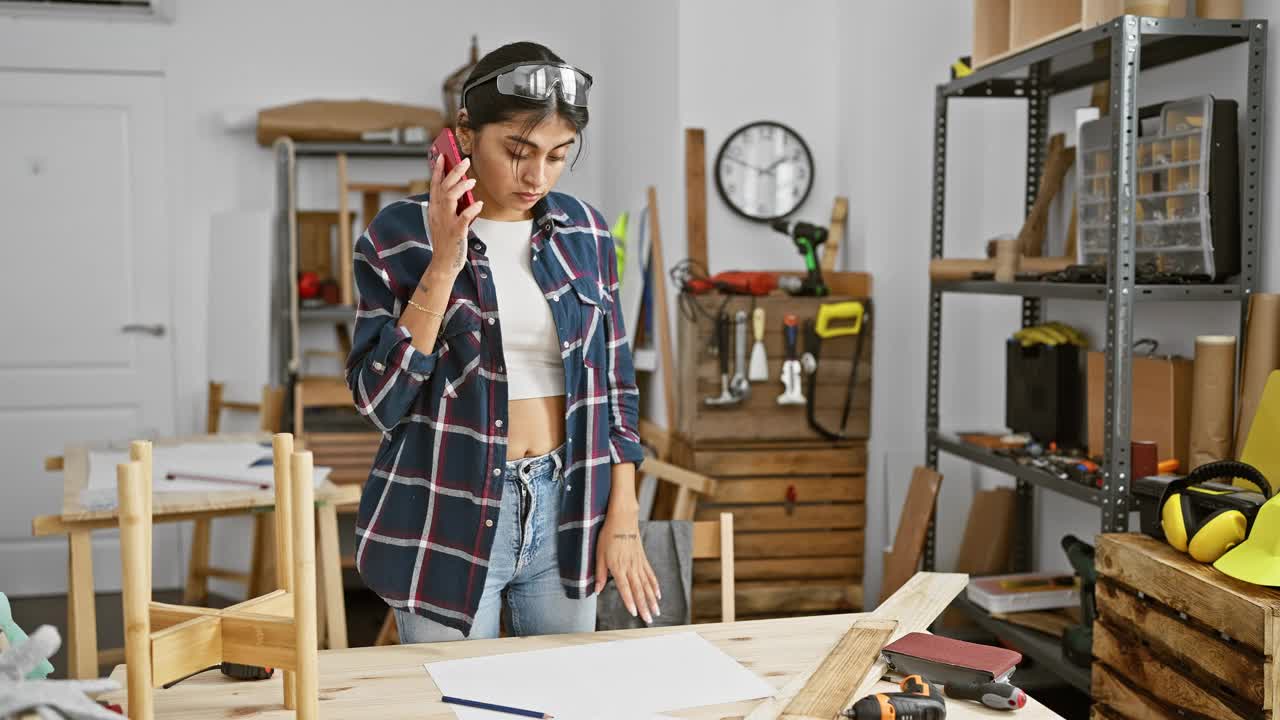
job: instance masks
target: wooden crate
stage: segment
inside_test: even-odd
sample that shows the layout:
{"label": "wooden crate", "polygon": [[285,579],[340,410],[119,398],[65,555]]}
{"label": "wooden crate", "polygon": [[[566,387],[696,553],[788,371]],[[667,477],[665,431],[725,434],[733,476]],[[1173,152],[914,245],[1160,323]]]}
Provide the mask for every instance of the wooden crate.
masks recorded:
{"label": "wooden crate", "polygon": [[1094,718],[1129,719],[1183,716],[1233,720],[1272,718],[1280,682],[1273,663],[1280,640],[1280,591],[1237,581],[1147,536],[1132,534],[1100,535],[1097,547],[1097,620],[1094,627],[1092,691],[1095,702]]}
{"label": "wooden crate", "polygon": [[1106,22],[1125,12],[1125,0],[975,0],[972,60],[975,68],[992,63],[1062,36]]}
{"label": "wooden crate", "polygon": [[[866,443],[786,442],[691,445],[684,436],[676,436],[671,447],[673,463],[717,478],[716,494],[699,500],[696,519],[713,519],[725,511],[734,513],[736,606],[739,619],[857,610],[862,608],[861,583],[864,551]],[[712,560],[694,562],[694,617],[699,622],[719,619],[719,563]],[[796,503],[787,503],[788,488],[794,488]]]}
{"label": "wooden crate", "polygon": [[[689,299],[702,310],[686,311],[681,314],[678,333],[679,363],[679,430],[693,445],[721,442],[825,441],[807,424],[805,406],[778,405],[775,400],[784,389],[779,377],[785,354],[783,319],[786,314],[795,314],[802,323],[798,336],[799,351],[804,349],[803,320],[816,317],[820,304],[850,300],[865,300],[870,294],[870,276],[843,272],[858,282],[845,282],[844,287],[862,293],[836,295],[825,298],[807,298],[776,295],[754,298],[713,294]],[[741,403],[726,407],[708,407],[703,398],[720,395],[721,384],[714,317],[722,310],[732,317],[741,309],[750,316],[754,307],[764,308],[766,315],[765,345],[770,379],[752,384],[750,397]],[[826,428],[839,429],[840,417],[846,398],[856,339],[855,335],[823,340],[817,377],[817,415]],[[871,375],[874,322],[864,326],[863,346],[853,406],[846,431],[852,438],[865,439],[870,431]],[[747,360],[754,341],[749,326]],[[733,373],[734,357],[732,353],[729,372]],[[804,377],[805,395],[809,379]]]}

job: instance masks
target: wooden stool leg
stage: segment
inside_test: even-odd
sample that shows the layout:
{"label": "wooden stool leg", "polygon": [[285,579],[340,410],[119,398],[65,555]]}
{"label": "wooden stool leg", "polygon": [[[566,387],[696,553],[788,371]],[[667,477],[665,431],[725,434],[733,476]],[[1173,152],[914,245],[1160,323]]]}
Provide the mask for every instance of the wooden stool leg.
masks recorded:
{"label": "wooden stool leg", "polygon": [[152,676],[150,641],[150,617],[151,583],[149,562],[150,548],[147,543],[151,521],[145,496],[150,496],[150,488],[146,486],[141,464],[135,461],[118,465],[118,488],[120,533],[123,579],[123,598],[128,700],[128,716],[134,720],[149,720],[153,719]]}
{"label": "wooden stool leg", "polygon": [[294,566],[294,617],[296,636],[296,712],[298,720],[313,720],[318,717],[318,652],[316,614],[315,520],[312,452],[304,451],[293,453],[291,470],[292,478],[292,519]]}
{"label": "wooden stool leg", "polygon": [[[293,533],[292,524],[293,512],[292,479],[291,466],[293,450],[293,436],[286,433],[279,433],[273,436],[273,472],[275,488],[275,503],[277,570],[277,583],[279,588],[292,593],[295,588],[293,577]],[[283,703],[286,709],[296,709],[296,674],[292,671],[283,671]]]}
{"label": "wooden stool leg", "polygon": [[276,585],[274,562],[272,556],[274,537],[274,513],[259,512],[254,514],[253,519],[254,524],[252,537],[251,560],[247,598],[258,597],[271,591]]}
{"label": "wooden stool leg", "polygon": [[68,566],[68,652],[69,672],[70,678],[85,680],[99,677],[94,578],[93,573],[91,537],[89,530],[78,530],[68,534],[69,557]]}
{"label": "wooden stool leg", "polygon": [[348,645],[341,562],[337,525],[336,507],[332,503],[324,502],[316,510],[319,539],[318,570],[320,575],[323,591],[324,615],[329,649],[346,649]]}
{"label": "wooden stool leg", "polygon": [[384,646],[398,644],[398,632],[394,610],[388,608],[387,612],[374,644],[377,646]]}
{"label": "wooden stool leg", "polygon": [[203,518],[194,520],[186,585],[184,589],[183,600],[184,604],[204,604],[208,597],[208,577],[207,573],[210,563],[211,519]]}

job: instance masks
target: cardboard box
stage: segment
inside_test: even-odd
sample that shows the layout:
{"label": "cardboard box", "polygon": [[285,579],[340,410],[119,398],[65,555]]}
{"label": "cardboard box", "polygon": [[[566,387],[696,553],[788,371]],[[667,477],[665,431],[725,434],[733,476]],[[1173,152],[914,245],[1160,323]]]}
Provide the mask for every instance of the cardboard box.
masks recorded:
{"label": "cardboard box", "polygon": [[[1160,460],[1177,457],[1184,469],[1188,467],[1192,385],[1192,361],[1182,358],[1135,356],[1133,360],[1132,383],[1133,398],[1132,409],[1131,440],[1151,440],[1157,443]],[[1100,352],[1089,352],[1087,361],[1088,443],[1090,456],[1103,455],[1103,439],[1105,371],[1105,355]]]}

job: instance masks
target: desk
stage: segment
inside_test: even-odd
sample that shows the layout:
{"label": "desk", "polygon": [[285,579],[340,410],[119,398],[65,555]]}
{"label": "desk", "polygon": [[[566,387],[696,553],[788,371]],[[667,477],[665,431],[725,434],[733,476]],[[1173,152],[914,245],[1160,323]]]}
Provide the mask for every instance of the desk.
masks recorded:
{"label": "desk", "polygon": [[[360,648],[324,651],[319,654],[319,712],[325,719],[376,718],[383,720],[455,720],[452,709],[439,701],[441,695],[422,666],[426,662],[540,649],[567,645],[644,637],[691,630],[688,626],[567,635]],[[691,628],[777,688],[784,687],[791,678],[819,661],[860,615],[846,614],[697,625]],[[218,718],[293,718],[293,712],[282,709],[280,674],[265,682],[238,682],[211,671],[155,693],[156,717],[195,720]],[[674,717],[712,720],[747,715],[759,700],[669,713]],[[1016,717],[969,702],[948,701],[948,720]],[[1059,716],[1032,700],[1015,715],[1018,720],[1062,720]],[[125,705],[125,693],[121,690],[101,698]],[[126,679],[122,665],[111,676],[123,685]],[[881,682],[876,691],[897,691],[896,686]],[[600,717],[609,717],[608,708],[603,708]]]}
{"label": "desk", "polygon": [[[89,509],[80,502],[81,493],[88,481],[90,446],[67,447],[63,462],[64,490],[61,514],[35,517],[32,522],[32,536],[67,535],[69,547],[68,580],[68,675],[72,678],[85,679],[98,677],[99,662],[91,538],[91,531],[119,527],[116,509]],[[359,502],[360,487],[355,486],[336,486],[327,482],[316,489],[317,569],[321,589],[320,596],[331,648],[346,648],[345,609],[343,599],[335,506]],[[274,504],[273,490],[233,490],[195,493],[180,492],[155,494],[152,524],[169,523],[272,511]],[[197,436],[153,441],[156,447],[171,446],[185,443],[270,441],[266,434],[227,434]]]}

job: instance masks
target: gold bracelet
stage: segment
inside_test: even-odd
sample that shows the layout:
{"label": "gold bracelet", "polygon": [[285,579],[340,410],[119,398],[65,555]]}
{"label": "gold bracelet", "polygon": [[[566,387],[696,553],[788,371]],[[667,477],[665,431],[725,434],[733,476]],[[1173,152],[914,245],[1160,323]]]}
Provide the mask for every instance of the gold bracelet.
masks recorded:
{"label": "gold bracelet", "polygon": [[410,298],[407,301],[408,305],[420,311],[437,318],[443,322],[443,314],[429,309],[426,307],[416,302]]}

